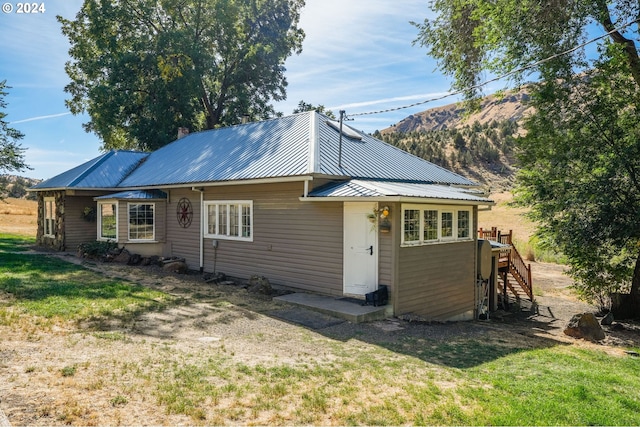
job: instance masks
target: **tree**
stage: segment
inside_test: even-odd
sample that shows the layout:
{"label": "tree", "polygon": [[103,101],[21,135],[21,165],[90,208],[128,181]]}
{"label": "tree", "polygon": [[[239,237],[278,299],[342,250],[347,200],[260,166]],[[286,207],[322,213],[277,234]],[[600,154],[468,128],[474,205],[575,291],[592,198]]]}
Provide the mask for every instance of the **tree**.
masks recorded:
{"label": "tree", "polygon": [[308,103],[302,100],[298,103],[298,106],[293,110],[293,114],[301,113],[308,111],[316,111],[327,116],[328,117],[335,120],[336,118],[335,114],[331,110],[327,110],[323,105],[319,104],[317,107],[312,104]]}
{"label": "tree", "polygon": [[11,88],[6,85],[6,80],[0,81],[0,172],[21,171],[30,168],[25,164],[24,155],[25,149],[17,142],[25,136],[19,130],[9,127],[9,123],[4,120],[7,115],[4,111],[8,106],[4,98],[9,93],[5,90]]}
{"label": "tree", "polygon": [[71,96],[66,105],[73,114],[88,113],[91,118],[84,128],[103,139],[103,149],[122,148],[153,150],[173,140],[179,127],[188,127],[193,130],[210,129],[239,123],[241,117],[247,115],[254,119],[268,117],[274,113],[270,101],[285,99],[287,82],[284,73],[284,60],[293,53],[300,53],[304,34],[297,26],[304,0],[164,0],[114,1],[86,0],[74,21],[58,17],[63,33],[71,41],[70,60],[65,69],[72,81],[65,89]]}
{"label": "tree", "polygon": [[[528,72],[538,72],[539,80],[531,86],[531,102],[536,112],[524,122],[526,135],[517,141],[521,172],[516,185],[519,202],[531,207],[532,216],[539,224],[538,233],[547,244],[557,247],[568,257],[577,288],[583,296],[604,303],[612,294],[629,292],[628,315],[640,315],[640,155],[640,125],[637,119],[640,106],[640,61],[634,40],[638,35],[638,24],[626,25],[625,20],[639,16],[640,6],[637,2],[571,1],[541,2],[527,0],[486,2],[478,0],[436,0],[432,4],[439,16],[418,25],[420,32],[417,42],[427,47],[444,72],[454,77],[454,88],[462,90],[470,100],[479,94],[478,85],[484,70],[500,74],[511,73],[512,82],[521,84]],[[596,56],[589,59],[580,46],[594,22],[611,34],[599,44]],[[571,53],[554,56],[575,47]]]}

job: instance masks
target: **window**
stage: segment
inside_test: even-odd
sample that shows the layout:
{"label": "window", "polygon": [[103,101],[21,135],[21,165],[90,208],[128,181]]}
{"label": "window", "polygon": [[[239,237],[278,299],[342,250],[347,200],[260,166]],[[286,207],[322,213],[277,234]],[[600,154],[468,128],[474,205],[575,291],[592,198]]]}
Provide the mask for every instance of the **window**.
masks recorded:
{"label": "window", "polygon": [[49,236],[55,236],[55,229],[56,225],[55,220],[55,209],[56,211],[55,198],[53,197],[44,197],[44,235]]}
{"label": "window", "polygon": [[438,239],[438,210],[424,210],[424,234],[423,241],[433,241]]}
{"label": "window", "polygon": [[453,237],[453,212],[449,211],[441,212],[441,238],[445,239]]}
{"label": "window", "polygon": [[458,223],[457,228],[458,232],[457,236],[459,239],[466,238],[470,238],[470,212],[465,210],[466,211],[458,211]]}
{"label": "window", "polygon": [[99,238],[105,240],[117,240],[117,204],[112,202],[105,203],[99,203],[98,206],[99,209],[98,220]]}
{"label": "window", "polygon": [[430,206],[428,210],[419,205],[402,205],[403,218],[402,245],[416,245],[464,240],[472,240],[471,229],[472,225],[471,208],[462,208],[458,209],[450,207]]}
{"label": "window", "polygon": [[252,201],[213,201],[211,202],[205,202],[205,236],[208,237],[238,240],[253,241]]}
{"label": "window", "polygon": [[404,211],[404,222],[403,233],[405,242],[416,242],[420,240],[420,211],[413,209],[408,209]]}
{"label": "window", "polygon": [[154,219],[155,221],[154,208],[154,204],[140,204],[128,203],[128,214],[129,218],[128,222],[129,232],[129,240],[154,240],[155,236]]}

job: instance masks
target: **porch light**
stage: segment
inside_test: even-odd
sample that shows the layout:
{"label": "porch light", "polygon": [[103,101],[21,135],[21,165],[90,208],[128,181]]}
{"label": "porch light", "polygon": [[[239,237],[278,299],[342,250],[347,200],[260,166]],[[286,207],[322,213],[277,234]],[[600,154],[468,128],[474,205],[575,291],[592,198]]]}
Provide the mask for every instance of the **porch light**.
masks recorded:
{"label": "porch light", "polygon": [[384,206],[380,211],[380,214],[381,218],[386,219],[388,216],[390,212],[390,208],[388,206]]}

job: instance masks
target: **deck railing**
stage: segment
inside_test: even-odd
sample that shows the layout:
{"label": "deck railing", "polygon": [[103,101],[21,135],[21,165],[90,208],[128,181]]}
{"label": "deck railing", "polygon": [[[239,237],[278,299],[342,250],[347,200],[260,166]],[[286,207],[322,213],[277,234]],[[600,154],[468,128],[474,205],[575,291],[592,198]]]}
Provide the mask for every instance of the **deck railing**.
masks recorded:
{"label": "deck railing", "polygon": [[499,260],[499,264],[504,275],[502,278],[506,291],[507,286],[518,298],[518,293],[512,282],[507,276],[510,275],[524,292],[530,301],[533,301],[533,287],[531,271],[531,264],[525,262],[513,243],[512,239],[513,235],[512,230],[507,233],[501,232],[495,226],[488,230],[481,228],[478,231],[478,237],[483,239],[496,241],[503,244],[510,245],[510,248],[500,251]]}

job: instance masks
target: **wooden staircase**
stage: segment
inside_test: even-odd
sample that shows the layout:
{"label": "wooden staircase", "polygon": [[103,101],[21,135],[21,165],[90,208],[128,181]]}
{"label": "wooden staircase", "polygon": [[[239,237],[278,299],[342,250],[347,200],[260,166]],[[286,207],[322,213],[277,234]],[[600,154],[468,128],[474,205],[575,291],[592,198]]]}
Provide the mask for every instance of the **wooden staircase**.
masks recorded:
{"label": "wooden staircase", "polygon": [[498,282],[501,286],[500,289],[502,293],[503,297],[508,297],[509,292],[518,300],[525,298],[532,302],[534,302],[532,277],[531,272],[531,265],[525,262],[513,244],[512,241],[513,234],[511,229],[508,233],[501,232],[495,226],[489,230],[483,230],[481,227],[478,231],[478,237],[483,239],[495,241],[510,246],[510,247],[500,251],[499,260]]}

